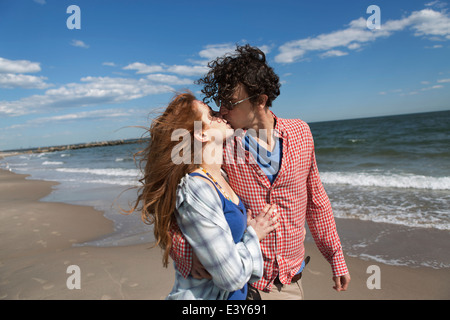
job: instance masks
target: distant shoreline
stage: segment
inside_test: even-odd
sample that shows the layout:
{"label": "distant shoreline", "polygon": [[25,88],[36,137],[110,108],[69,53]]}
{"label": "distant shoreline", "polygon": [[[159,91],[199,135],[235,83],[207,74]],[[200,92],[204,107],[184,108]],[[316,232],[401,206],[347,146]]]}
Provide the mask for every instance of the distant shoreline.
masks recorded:
{"label": "distant shoreline", "polygon": [[19,154],[30,153],[43,153],[77,149],[99,147],[110,146],[139,143],[149,139],[143,139],[125,139],[106,141],[94,142],[74,144],[54,146],[22,149],[16,149],[10,150],[0,151],[0,157],[11,156]]}

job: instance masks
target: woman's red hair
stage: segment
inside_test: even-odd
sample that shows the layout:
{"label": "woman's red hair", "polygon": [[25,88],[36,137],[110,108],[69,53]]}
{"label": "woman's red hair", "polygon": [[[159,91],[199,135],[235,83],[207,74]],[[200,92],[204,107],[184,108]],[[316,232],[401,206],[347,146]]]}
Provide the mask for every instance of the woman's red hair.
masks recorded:
{"label": "woman's red hair", "polygon": [[190,134],[189,138],[182,141],[190,141],[191,145],[190,150],[194,150],[194,121],[201,121],[201,114],[194,106],[195,97],[190,93],[183,93],[175,96],[171,101],[163,114],[153,120],[149,130],[150,140],[148,146],[136,155],[141,158],[141,165],[144,161],[143,178],[139,180],[142,185],[139,190],[137,201],[131,212],[135,211],[140,203],[141,217],[145,223],[154,225],[154,233],[157,244],[164,250],[163,259],[163,265],[167,268],[169,255],[172,243],[170,231],[176,224],[175,215],[176,191],[181,178],[186,174],[196,169],[193,152],[189,163],[174,164],[171,157],[173,148],[178,145],[181,141],[172,141],[172,133],[177,129],[185,129],[182,131]]}

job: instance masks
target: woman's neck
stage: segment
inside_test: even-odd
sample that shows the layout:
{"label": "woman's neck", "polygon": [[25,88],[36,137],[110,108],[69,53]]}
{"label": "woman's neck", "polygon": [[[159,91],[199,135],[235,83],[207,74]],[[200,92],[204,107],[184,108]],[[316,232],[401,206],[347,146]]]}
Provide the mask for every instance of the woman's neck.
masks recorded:
{"label": "woman's neck", "polygon": [[221,176],[221,164],[214,164],[203,163],[199,166],[201,167],[211,174],[211,175],[216,176]]}

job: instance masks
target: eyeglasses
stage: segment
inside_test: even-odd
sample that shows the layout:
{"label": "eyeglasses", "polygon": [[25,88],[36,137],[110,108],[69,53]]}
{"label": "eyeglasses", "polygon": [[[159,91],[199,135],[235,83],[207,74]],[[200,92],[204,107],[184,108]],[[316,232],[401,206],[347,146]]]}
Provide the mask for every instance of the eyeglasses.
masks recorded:
{"label": "eyeglasses", "polygon": [[232,103],[228,101],[223,101],[216,97],[213,99],[216,105],[220,108],[223,106],[225,108],[229,110],[231,110],[237,105],[243,102],[252,98],[256,97],[258,95],[254,95],[252,96],[251,96],[233,103]]}

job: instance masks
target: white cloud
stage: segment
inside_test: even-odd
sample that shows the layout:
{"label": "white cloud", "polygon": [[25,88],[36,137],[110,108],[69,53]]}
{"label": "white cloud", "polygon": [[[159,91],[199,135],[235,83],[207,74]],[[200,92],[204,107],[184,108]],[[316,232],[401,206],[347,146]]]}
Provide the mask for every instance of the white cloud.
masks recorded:
{"label": "white cloud", "polygon": [[440,45],[426,46],[425,47],[425,48],[430,49],[436,49],[443,48],[443,45],[438,44]]}
{"label": "white cloud", "polygon": [[[326,34],[322,34],[316,37],[311,37],[304,39],[291,41],[284,44],[279,48],[280,53],[275,57],[275,61],[281,63],[292,63],[304,57],[309,51],[329,51],[336,48],[342,47],[354,49],[359,47],[364,43],[375,40],[377,37],[386,36],[390,33],[386,31],[375,30],[378,32],[374,32],[368,29],[366,24],[366,20],[362,18],[351,21],[348,28],[336,31]],[[341,49],[340,52],[344,52]]]}
{"label": "white cloud", "polygon": [[[221,44],[213,44],[204,46],[204,49],[199,52],[200,57],[205,59],[205,64],[210,61],[214,60],[225,55],[233,55],[236,49],[236,44],[230,43],[223,43]],[[271,50],[273,46],[266,45],[262,45],[257,47],[267,55]],[[244,39],[239,42],[241,44],[245,44],[246,42]]]}
{"label": "white cloud", "polygon": [[440,89],[444,87],[443,85],[434,85],[434,86],[422,88],[421,91],[426,91],[436,89]]}
{"label": "white cloud", "polygon": [[28,61],[29,60],[11,60],[3,58],[0,57],[0,73],[31,73],[40,72],[41,70],[40,63]]}
{"label": "white cloud", "polygon": [[146,78],[152,82],[163,83],[171,85],[189,85],[193,83],[194,82],[190,79],[186,78],[182,78],[182,79],[174,75],[160,74],[151,74],[146,77]]}
{"label": "white cloud", "polygon": [[196,66],[180,65],[172,65],[167,68],[167,71],[173,73],[182,75],[187,76],[196,76],[203,75],[208,72],[209,68],[206,66],[202,66],[194,65]]}
{"label": "white cloud", "polygon": [[82,41],[80,40],[75,40],[75,39],[69,44],[76,47],[86,48],[85,49],[89,48],[89,45],[88,45]]}
{"label": "white cloud", "polygon": [[380,95],[385,95],[389,93],[399,94],[400,96],[415,95],[420,94],[423,92],[445,88],[445,85],[439,83],[449,83],[450,79],[440,79],[435,82],[439,84],[431,84],[435,81],[420,81],[420,84],[424,86],[423,87],[419,89],[418,88],[414,89],[404,89],[406,90],[401,89],[397,89],[388,91],[379,92]]}
{"label": "white cloud", "polygon": [[331,50],[319,55],[324,58],[329,57],[342,56],[349,55],[347,54],[349,53],[338,50]]}
{"label": "white cloud", "polygon": [[20,88],[31,89],[29,88],[43,89],[47,88],[52,85],[45,83],[46,77],[40,77],[28,75],[8,73],[3,73],[5,74],[0,73],[0,88],[9,88],[7,89],[16,88]]}
{"label": "white cloud", "polygon": [[32,127],[58,123],[64,122],[84,120],[93,120],[97,121],[106,120],[114,118],[124,118],[137,113],[135,109],[127,110],[120,108],[113,108],[109,109],[105,109],[86,111],[82,111],[77,113],[73,113],[61,115],[57,115],[48,117],[42,117],[29,120],[24,123],[12,125],[6,128],[2,128],[3,130],[16,129],[22,129],[28,127]]}
{"label": "white cloud", "polygon": [[381,29],[373,30],[368,30],[365,18],[361,18],[351,21],[345,29],[335,31],[308,38],[286,42],[279,49],[279,54],[275,57],[275,61],[281,63],[290,63],[303,59],[308,52],[320,51],[322,56],[329,56],[344,55],[342,49],[348,49],[353,50],[361,48],[366,43],[372,42],[381,37],[387,37],[391,35],[395,32],[403,30],[408,27],[415,31],[414,36],[418,36],[433,37],[431,39],[450,40],[450,17],[444,12],[440,12],[429,9],[422,9],[424,10],[413,12],[410,16],[397,20],[390,20],[381,24]]}
{"label": "white cloud", "polygon": [[159,65],[148,65],[144,63],[138,62],[134,62],[122,68],[125,70],[137,70],[136,74],[145,74],[166,72],[173,73],[186,76],[191,76],[202,75],[208,71],[208,69],[206,66],[196,65],[174,65],[168,66],[163,64]]}
{"label": "white cloud", "polygon": [[104,62],[101,64],[105,66],[116,67],[116,64],[113,62]]}
{"label": "white cloud", "polygon": [[347,46],[348,48],[348,49],[352,50],[356,50],[362,47],[361,46],[359,43],[352,43]]}
{"label": "white cloud", "polygon": [[121,78],[99,77],[86,77],[81,79],[81,83],[70,83],[54,89],[49,89],[42,95],[35,95],[27,97],[14,101],[0,101],[0,115],[13,116],[18,116],[33,113],[38,113],[54,109],[58,109],[72,107],[82,107],[103,104],[111,104],[123,102],[144,97],[150,95],[175,91],[171,86],[155,84],[146,79],[133,79]]}
{"label": "white cloud", "polygon": [[40,76],[41,77],[36,76],[26,75],[22,73],[35,73],[41,71],[40,63],[36,62],[32,62],[28,60],[11,60],[0,57],[0,88],[5,88],[9,89],[16,88],[23,88],[28,89],[32,88],[37,89],[43,89],[47,88],[52,85],[45,83],[46,77]]}
{"label": "white cloud", "polygon": [[440,0],[436,0],[425,4],[425,6],[430,7],[443,8],[447,6],[447,4],[440,1]]}
{"label": "white cloud", "polygon": [[443,13],[435,11],[431,9],[425,9],[418,12],[414,12],[407,19],[412,29],[416,30],[415,36],[439,36],[443,37],[448,40],[450,40],[450,17]]}
{"label": "white cloud", "polygon": [[228,43],[224,43],[226,44],[214,44],[205,46],[205,49],[204,49],[199,52],[199,56],[202,58],[206,59],[209,61],[214,60],[218,57],[231,53],[235,51],[236,47],[234,44]]}
{"label": "white cloud", "polygon": [[[225,43],[223,44],[216,44],[206,45],[197,55],[202,59],[189,59],[188,61],[192,63],[192,65],[167,65],[163,63],[150,65],[140,62],[134,62],[122,68],[124,70],[136,70],[136,74],[151,74],[155,73],[160,74],[152,79],[156,81],[157,77],[163,82],[164,77],[162,77],[161,73],[170,73],[178,75],[190,77],[191,76],[203,76],[210,70],[207,66],[208,62],[225,55],[234,53],[236,49],[236,45],[229,43]],[[263,45],[259,47],[265,53],[270,52],[271,47],[267,45]],[[167,77],[168,81],[167,83],[174,83],[178,85],[179,81],[172,77]],[[182,84],[186,84],[188,80],[186,79],[181,79]]]}
{"label": "white cloud", "polygon": [[163,67],[159,65],[148,65],[144,63],[138,62],[134,62],[122,68],[124,70],[137,70],[136,74],[145,74],[152,73],[161,72],[163,71]]}
{"label": "white cloud", "polygon": [[258,47],[261,51],[263,51],[266,55],[271,52],[272,48],[272,46],[266,45],[262,45]]}
{"label": "white cloud", "polygon": [[35,2],[39,4],[44,5],[46,4],[46,0],[32,0]]}
{"label": "white cloud", "polygon": [[124,117],[130,114],[123,109],[103,109],[101,110],[83,111],[78,113],[74,113],[62,115],[48,117],[38,118],[32,120],[29,122],[36,123],[40,123],[57,122],[78,120],[93,119],[105,119],[119,117]]}

